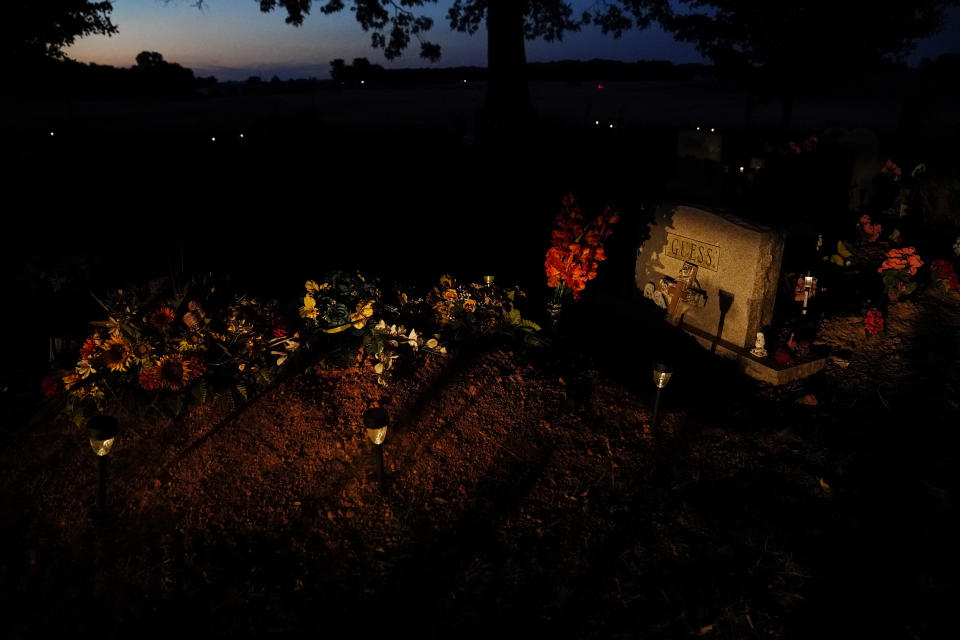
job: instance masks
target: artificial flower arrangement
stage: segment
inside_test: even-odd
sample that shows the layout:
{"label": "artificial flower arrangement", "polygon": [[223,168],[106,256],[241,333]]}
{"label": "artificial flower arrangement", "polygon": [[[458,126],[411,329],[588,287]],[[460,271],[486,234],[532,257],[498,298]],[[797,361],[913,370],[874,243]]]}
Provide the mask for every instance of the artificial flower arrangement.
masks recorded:
{"label": "artificial flower arrangement", "polygon": [[408,314],[409,301],[405,294],[398,292],[397,305],[384,302],[381,290],[376,280],[369,280],[360,274],[353,275],[342,271],[327,273],[321,283],[309,279],[305,284],[305,294],[298,314],[305,320],[304,335],[312,336],[340,334],[357,338],[358,362],[368,365],[380,384],[386,386],[390,380],[397,361],[403,351],[415,352],[421,350],[445,355],[446,350],[435,336],[429,336],[422,330],[408,328],[399,322]]}
{"label": "artificial flower arrangement", "polygon": [[450,341],[499,336],[518,338],[526,344],[539,345],[543,341],[538,335],[541,327],[530,320],[524,319],[516,305],[526,296],[519,287],[505,288],[492,282],[462,284],[450,275],[443,275],[425,297],[424,302],[442,334]]}
{"label": "artificial flower arrangement", "polygon": [[169,412],[176,418],[191,401],[202,403],[214,395],[233,394],[245,399],[253,388],[270,383],[288,355],[300,348],[299,336],[288,332],[274,306],[263,304],[254,299],[223,294],[209,277],[192,281],[181,292],[169,291],[163,281],[154,281],[147,290],[118,289],[99,302],[108,319],[91,322],[94,329],[83,342],[78,360],[71,370],[58,371],[41,382],[46,397],[63,399],[62,410],[79,425],[94,412],[102,412],[111,404],[118,403],[123,410],[142,416],[152,412]]}
{"label": "artificial flower arrangement", "polygon": [[864,321],[866,331],[871,337],[885,330],[884,319],[882,313],[877,308],[872,308],[867,312]]}
{"label": "artificial flower arrangement", "polygon": [[888,159],[880,171],[880,176],[894,182],[898,182],[902,175],[902,169],[894,163],[891,159]]}
{"label": "artificial flower arrangement", "polygon": [[811,152],[816,150],[819,144],[819,138],[815,135],[811,135],[800,144],[790,140],[787,144],[787,148],[789,152],[795,155],[798,155],[805,152]]}
{"label": "artificial flower arrangement", "polygon": [[908,295],[917,289],[917,283],[911,280],[918,270],[924,263],[914,247],[893,248],[886,253],[884,261],[877,271],[882,274],[884,284],[891,300],[896,300],[901,294]]}
{"label": "artificial flower arrangement", "polygon": [[944,293],[960,290],[960,280],[952,264],[948,261],[944,259],[939,259],[929,263],[930,271],[933,284],[940,287]]}
{"label": "artificial flower arrangement", "polygon": [[546,254],[545,267],[548,287],[554,288],[553,305],[560,305],[569,292],[575,300],[579,299],[588,282],[596,277],[599,263],[606,259],[603,243],[613,232],[613,226],[619,222],[619,214],[608,206],[599,216],[586,220],[573,195],[569,194],[562,198],[561,209],[555,219],[555,228],[552,232],[551,245]]}

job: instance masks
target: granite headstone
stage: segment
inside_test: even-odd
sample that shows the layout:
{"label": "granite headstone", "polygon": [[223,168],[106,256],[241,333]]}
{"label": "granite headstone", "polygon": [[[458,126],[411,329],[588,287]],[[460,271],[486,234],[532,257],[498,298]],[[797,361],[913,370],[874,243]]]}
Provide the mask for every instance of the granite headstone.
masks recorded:
{"label": "granite headstone", "polygon": [[[685,267],[688,272],[691,264],[696,265],[696,281],[689,284],[705,296],[705,304],[687,304],[679,306],[682,317],[674,319],[687,326],[746,350],[754,346],[757,333],[772,322],[784,243],[783,235],[780,231],[754,224],[723,211],[679,204],[659,206],[649,229],[649,237],[638,251],[635,274],[636,285],[654,302],[676,313],[677,305],[671,307],[668,292],[677,290],[674,284]],[[704,346],[713,347],[717,353],[731,357],[736,356],[699,337]]]}

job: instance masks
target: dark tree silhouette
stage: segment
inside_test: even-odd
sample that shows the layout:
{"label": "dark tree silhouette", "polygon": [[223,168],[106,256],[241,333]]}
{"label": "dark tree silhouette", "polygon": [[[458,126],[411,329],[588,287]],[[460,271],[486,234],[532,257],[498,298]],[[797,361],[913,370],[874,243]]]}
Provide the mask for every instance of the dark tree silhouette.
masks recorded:
{"label": "dark tree silhouette", "polygon": [[[575,31],[588,24],[597,24],[603,33],[618,37],[625,31],[634,27],[645,28],[653,21],[662,19],[669,14],[669,0],[597,0],[589,10],[576,17],[570,3],[564,0],[452,0],[446,16],[453,29],[471,34],[486,25],[488,37],[488,86],[484,112],[494,128],[506,123],[526,121],[532,113],[525,71],[525,39],[561,40],[566,31]],[[414,13],[414,9],[438,0],[317,0],[320,13],[329,14],[343,10],[348,5],[362,28],[371,33],[371,47],[383,49],[386,59],[396,58],[406,50],[414,38],[420,43],[420,56],[435,62],[441,57],[440,45],[424,38],[434,23],[430,17]],[[286,23],[300,26],[313,6],[312,0],[258,0],[262,11],[269,12],[279,8],[287,12]]]}
{"label": "dark tree silhouette", "polygon": [[167,64],[163,59],[162,54],[155,52],[144,51],[136,56],[136,63],[138,67],[145,69],[162,67],[160,66]]}
{"label": "dark tree silhouette", "polygon": [[914,48],[916,41],[934,34],[943,26],[945,7],[958,4],[958,0],[906,0],[881,6],[873,0],[796,0],[789,2],[772,2],[768,0],[681,0],[688,10],[675,12],[663,23],[679,40],[694,43],[702,54],[712,60],[722,75],[745,84],[748,91],[746,119],[748,126],[752,109],[763,99],[781,100],[784,107],[782,126],[786,127],[790,119],[793,99],[801,92],[828,89],[842,84],[854,74],[859,75],[886,62],[900,61]]}
{"label": "dark tree silhouette", "polygon": [[187,95],[193,92],[195,80],[192,70],[185,68],[178,64],[165,61],[160,53],[156,52],[143,51],[136,56],[136,66],[131,69],[138,92],[145,95],[163,96]]}
{"label": "dark tree silhouette", "polygon": [[74,43],[76,38],[94,34],[112,35],[118,30],[110,20],[112,2],[92,2],[85,0],[9,0],[3,3],[3,19],[0,23],[0,58],[15,64],[26,64],[45,59],[66,59],[63,49]]}

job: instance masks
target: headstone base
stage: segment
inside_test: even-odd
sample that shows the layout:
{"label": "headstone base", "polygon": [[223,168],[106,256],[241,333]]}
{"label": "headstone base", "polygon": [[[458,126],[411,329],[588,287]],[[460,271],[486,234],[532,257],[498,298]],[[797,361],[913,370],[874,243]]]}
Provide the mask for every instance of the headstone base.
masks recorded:
{"label": "headstone base", "polygon": [[770,358],[759,358],[750,353],[747,349],[717,338],[695,327],[681,324],[682,329],[694,337],[700,345],[723,357],[736,360],[736,366],[740,371],[757,380],[776,386],[789,383],[815,374],[826,366],[827,355],[816,355],[790,365],[780,365]]}

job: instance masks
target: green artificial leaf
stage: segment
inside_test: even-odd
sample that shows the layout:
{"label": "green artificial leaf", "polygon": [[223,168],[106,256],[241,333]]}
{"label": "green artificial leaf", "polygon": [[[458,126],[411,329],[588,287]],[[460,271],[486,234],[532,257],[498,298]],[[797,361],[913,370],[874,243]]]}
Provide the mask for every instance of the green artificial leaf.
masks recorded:
{"label": "green artificial leaf", "polygon": [[514,308],[508,312],[504,312],[504,318],[510,325],[517,326],[521,324],[523,320],[520,313],[518,309]]}
{"label": "green artificial leaf", "polygon": [[200,404],[204,404],[206,401],[208,393],[208,389],[207,380],[202,379],[193,386],[192,391],[193,396]]}
{"label": "green artificial leaf", "polygon": [[244,401],[248,401],[248,395],[247,390],[245,385],[241,384],[237,384],[236,389],[237,393],[242,397]]}
{"label": "green artificial leaf", "polygon": [[513,290],[506,290],[505,292],[507,297],[510,301],[514,301],[515,297],[515,291]]}
{"label": "green artificial leaf", "polygon": [[182,399],[180,395],[172,395],[167,398],[167,405],[173,414],[174,417],[178,417],[183,409],[183,404]]}
{"label": "green artificial leaf", "polygon": [[538,324],[534,322],[529,320],[523,319],[520,325],[521,329],[537,332],[541,330],[541,328]]}

